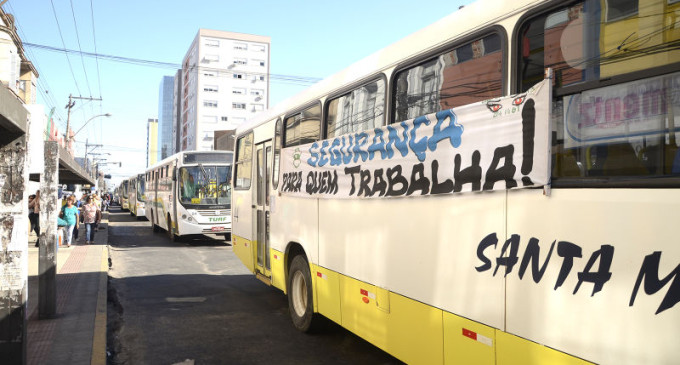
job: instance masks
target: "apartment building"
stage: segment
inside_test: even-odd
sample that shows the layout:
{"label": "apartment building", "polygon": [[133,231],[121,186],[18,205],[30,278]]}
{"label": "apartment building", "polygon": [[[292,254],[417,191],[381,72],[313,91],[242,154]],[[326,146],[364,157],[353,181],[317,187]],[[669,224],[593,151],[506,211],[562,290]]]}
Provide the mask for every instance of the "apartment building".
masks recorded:
{"label": "apartment building", "polygon": [[174,76],[164,76],[159,87],[159,99],[158,122],[158,151],[157,160],[160,161],[173,154],[172,146],[173,142],[173,114]]}
{"label": "apartment building", "polygon": [[269,99],[270,37],[205,29],[200,29],[183,60],[181,74],[180,90],[175,90],[175,95],[181,98],[178,107],[180,114],[177,127],[178,151],[191,150],[212,150],[214,146],[214,130],[233,130],[251,116],[268,108]]}

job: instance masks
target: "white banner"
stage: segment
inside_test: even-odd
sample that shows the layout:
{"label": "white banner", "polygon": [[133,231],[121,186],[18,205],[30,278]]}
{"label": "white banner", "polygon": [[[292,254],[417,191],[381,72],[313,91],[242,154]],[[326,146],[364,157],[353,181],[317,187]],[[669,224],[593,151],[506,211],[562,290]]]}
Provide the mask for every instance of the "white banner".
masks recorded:
{"label": "white banner", "polygon": [[303,197],[326,198],[370,198],[429,195],[488,190],[499,190],[546,185],[550,175],[550,80],[546,79],[523,94],[485,101],[435,113],[368,131],[347,134],[330,139],[283,149],[279,188],[283,194]]}

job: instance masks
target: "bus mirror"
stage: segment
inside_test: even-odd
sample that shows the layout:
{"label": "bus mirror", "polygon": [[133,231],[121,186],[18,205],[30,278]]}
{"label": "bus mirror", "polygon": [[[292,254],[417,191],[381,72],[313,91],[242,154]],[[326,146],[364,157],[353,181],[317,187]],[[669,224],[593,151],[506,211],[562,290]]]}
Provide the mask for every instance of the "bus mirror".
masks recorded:
{"label": "bus mirror", "polygon": [[172,181],[177,181],[177,167],[174,167],[172,171]]}

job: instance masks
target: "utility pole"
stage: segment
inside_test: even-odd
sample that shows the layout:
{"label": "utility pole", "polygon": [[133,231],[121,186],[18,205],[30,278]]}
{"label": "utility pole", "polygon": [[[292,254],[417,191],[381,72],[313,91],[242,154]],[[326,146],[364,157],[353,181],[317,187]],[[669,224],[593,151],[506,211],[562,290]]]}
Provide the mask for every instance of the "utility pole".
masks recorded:
{"label": "utility pole", "polygon": [[102,99],[100,98],[84,97],[75,97],[70,94],[69,97],[69,101],[67,105],[65,107],[67,110],[67,117],[66,136],[65,140],[68,144],[69,139],[68,132],[69,134],[70,122],[70,116],[71,110],[74,106],[76,101],[72,99],[75,99],[93,101],[102,101]]}

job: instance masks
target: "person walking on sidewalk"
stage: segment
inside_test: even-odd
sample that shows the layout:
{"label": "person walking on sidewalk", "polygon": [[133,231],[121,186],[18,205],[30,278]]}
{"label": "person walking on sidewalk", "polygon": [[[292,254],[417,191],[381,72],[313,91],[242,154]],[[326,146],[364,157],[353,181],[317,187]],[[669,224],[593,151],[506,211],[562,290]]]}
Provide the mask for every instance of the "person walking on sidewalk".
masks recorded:
{"label": "person walking on sidewalk", "polygon": [[94,242],[96,218],[97,218],[97,208],[94,200],[89,195],[86,199],[85,205],[83,205],[83,209],[82,213],[84,218],[84,223],[86,227],[86,244],[93,244]]}
{"label": "person walking on sidewalk", "polygon": [[78,229],[78,208],[74,206],[75,200],[75,196],[69,196],[66,201],[66,205],[62,207],[60,217],[66,221],[66,239],[67,247],[71,246],[72,237],[72,233],[74,229]]}
{"label": "person walking on sidewalk", "polygon": [[34,230],[38,238],[36,239],[35,247],[39,247],[40,229],[39,223],[40,203],[40,190],[37,190],[34,198],[30,201],[29,206],[29,220],[32,225],[31,230]]}

